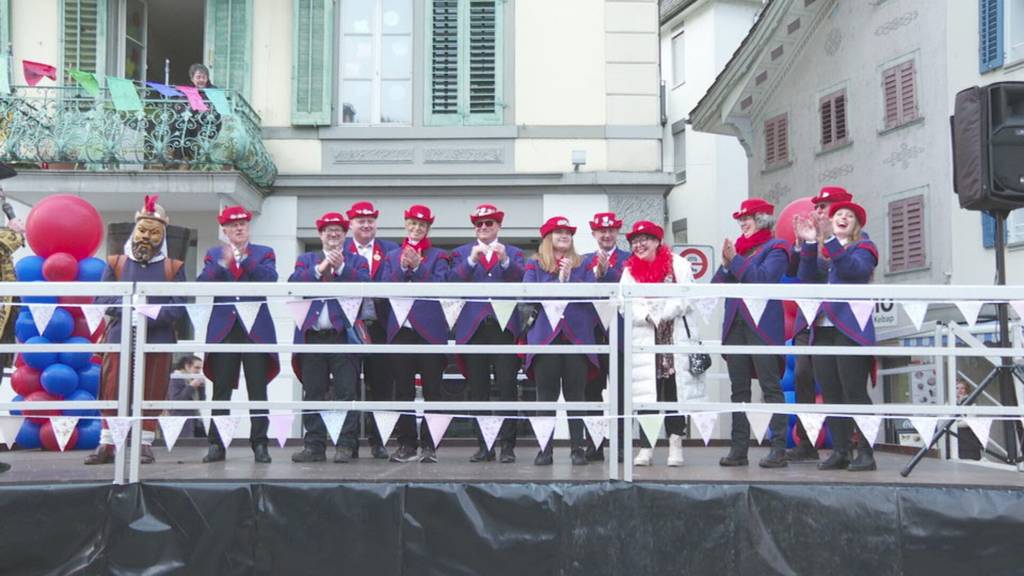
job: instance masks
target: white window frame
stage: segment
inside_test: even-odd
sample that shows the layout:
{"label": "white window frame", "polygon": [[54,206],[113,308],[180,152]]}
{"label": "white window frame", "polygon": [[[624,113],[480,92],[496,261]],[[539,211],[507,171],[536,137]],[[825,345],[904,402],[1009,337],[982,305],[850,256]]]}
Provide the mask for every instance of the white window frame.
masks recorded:
{"label": "white window frame", "polygon": [[[672,136],[673,154],[673,174],[677,184],[686,182],[687,173],[686,156],[686,140],[687,132],[684,125],[679,131],[673,132]],[[680,164],[680,154],[683,158]]]}
{"label": "white window frame", "polygon": [[[685,83],[685,55],[686,53],[684,29],[681,25],[672,36],[670,44],[670,49],[672,64],[672,83],[673,89],[682,85]],[[682,57],[678,58],[676,52],[677,40],[682,50]],[[677,77],[682,75],[682,78]]]}
{"label": "white window frame", "polygon": [[370,35],[371,39],[372,69],[369,122],[344,122],[344,104],[341,100],[345,92],[344,49],[346,36],[353,37],[368,36],[364,34],[346,33],[344,29],[344,5],[349,2],[357,2],[361,0],[340,0],[338,7],[338,57],[336,66],[337,76],[338,100],[336,126],[411,126],[414,121],[415,91],[415,62],[417,41],[416,20],[415,15],[417,0],[409,0],[409,15],[412,20],[410,25],[409,84],[409,122],[382,122],[382,89],[384,81],[393,79],[382,78],[383,52],[383,8],[384,0],[362,0],[375,2]]}
{"label": "white window frame", "polygon": [[[1024,0],[1004,0],[1004,47],[1004,66],[1024,60]],[[1015,19],[1020,21],[1015,23]]]}
{"label": "white window frame", "polygon": [[1007,245],[1024,244],[1024,209],[1018,209],[1010,212],[1006,222],[1007,236]]}

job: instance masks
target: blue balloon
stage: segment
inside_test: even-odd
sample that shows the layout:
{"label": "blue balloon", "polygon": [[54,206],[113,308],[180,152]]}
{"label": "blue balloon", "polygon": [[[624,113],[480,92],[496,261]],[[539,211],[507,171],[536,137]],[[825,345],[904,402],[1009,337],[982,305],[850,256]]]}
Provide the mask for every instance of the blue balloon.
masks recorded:
{"label": "blue balloon", "polygon": [[74,330],[74,320],[70,313],[63,308],[59,307],[54,310],[52,318],[44,330],[43,335],[52,342],[58,343],[64,341],[70,337]]}
{"label": "blue balloon", "polygon": [[41,425],[25,419],[16,437],[16,443],[20,448],[27,449],[36,449],[41,447],[39,433]]}
{"label": "blue balloon", "polygon": [[[58,362],[70,366],[76,370],[82,370],[90,366],[92,353],[86,352],[62,352],[58,354]],[[80,336],[74,336],[65,341],[66,344],[91,344],[90,340]]]}
{"label": "blue balloon", "polygon": [[101,281],[107,264],[104,260],[94,257],[89,257],[79,261],[79,266],[76,281],[83,281],[96,282]]}
{"label": "blue balloon", "polygon": [[58,297],[54,296],[22,296],[20,298],[23,303],[44,304],[58,304]]}
{"label": "blue balloon", "polygon": [[74,448],[88,450],[94,449],[99,445],[102,427],[100,419],[89,419],[87,420],[80,420],[77,426],[78,430],[78,442]]}
{"label": "blue balloon", "polygon": [[[93,401],[97,398],[92,394],[82,389],[78,389],[65,396],[65,400],[72,401]],[[96,417],[100,415],[100,411],[93,409],[81,409],[79,410],[64,410],[63,413],[69,416],[88,417]]]}
{"label": "blue balloon", "polygon": [[79,389],[88,392],[94,397],[98,397],[101,370],[99,365],[92,364],[85,369],[78,372],[79,378]]}
{"label": "blue balloon", "polygon": [[[58,356],[56,352],[27,352],[22,354],[26,364],[37,370],[42,371],[56,362]],[[36,344],[40,345],[47,344],[51,344],[50,340],[43,336],[37,336],[25,341],[25,344]]]}
{"label": "blue balloon", "polygon": [[44,280],[42,269],[44,258],[36,255],[32,255],[21,258],[15,265],[16,276],[17,280],[23,282],[40,281]]}
{"label": "blue balloon", "polygon": [[38,330],[30,313],[27,308],[22,308],[18,315],[15,326],[15,335],[18,341],[25,342],[29,339],[34,337],[39,336]]}
{"label": "blue balloon", "polygon": [[55,396],[65,397],[75,391],[79,386],[79,381],[78,374],[72,367],[59,363],[55,363],[45,368],[42,372],[40,379],[43,389]]}
{"label": "blue balloon", "polygon": [[[14,416],[19,416],[23,415],[21,410],[10,409],[10,414]],[[12,398],[12,402],[21,402],[25,399],[20,395],[16,395]]]}

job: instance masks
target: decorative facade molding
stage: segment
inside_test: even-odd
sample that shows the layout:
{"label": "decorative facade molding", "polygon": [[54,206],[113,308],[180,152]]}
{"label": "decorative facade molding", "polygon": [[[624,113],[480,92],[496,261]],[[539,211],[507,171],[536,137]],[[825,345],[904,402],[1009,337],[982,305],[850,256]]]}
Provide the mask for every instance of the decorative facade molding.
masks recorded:
{"label": "decorative facade molding", "polygon": [[334,164],[410,164],[414,162],[415,150],[411,148],[358,148],[338,150],[334,153]]}
{"label": "decorative facade molding", "polygon": [[895,151],[882,162],[894,169],[898,163],[901,170],[906,170],[910,165],[911,161],[915,159],[926,150],[923,146],[910,146],[905,142],[901,144],[899,149]]}
{"label": "decorative facade molding", "polygon": [[914,10],[892,19],[876,28],[874,32],[875,36],[884,36],[901,28],[910,24],[917,19],[919,15],[918,11]]}
{"label": "decorative facade molding", "polygon": [[424,163],[472,163],[499,164],[503,163],[504,154],[502,148],[429,148],[424,150]]}
{"label": "decorative facade molding", "polygon": [[824,49],[828,56],[834,56],[839,50],[841,48],[843,37],[841,29],[837,28],[832,28],[827,34]]}
{"label": "decorative facade molding", "polygon": [[819,183],[832,182],[837,180],[842,176],[846,176],[852,174],[855,169],[853,164],[849,163],[837,166],[819,173],[818,178]]}

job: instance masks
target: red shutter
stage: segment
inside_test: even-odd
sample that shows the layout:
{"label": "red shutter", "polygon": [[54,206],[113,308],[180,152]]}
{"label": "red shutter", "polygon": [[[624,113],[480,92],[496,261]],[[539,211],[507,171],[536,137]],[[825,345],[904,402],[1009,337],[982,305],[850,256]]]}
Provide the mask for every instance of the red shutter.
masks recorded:
{"label": "red shutter", "polygon": [[924,228],[924,195],[918,195],[913,197],[890,202],[888,211],[889,221],[889,272],[896,272],[923,267],[927,264],[925,247]]}
{"label": "red shutter", "polygon": [[900,120],[899,115],[899,103],[898,94],[899,90],[897,69],[894,67],[888,69],[883,72],[883,80],[882,82],[883,90],[885,121],[885,128],[892,128],[899,125]]}
{"label": "red shutter", "polygon": [[783,163],[788,161],[788,118],[785,114],[778,117],[776,130],[777,134],[777,143],[776,162]]}
{"label": "red shutter", "polygon": [[845,91],[836,94],[833,103],[833,109],[835,118],[834,123],[834,141],[837,143],[845,142],[847,135],[847,122],[845,104]]}
{"label": "red shutter", "polygon": [[900,124],[909,122],[917,118],[916,77],[916,70],[913,59],[899,66],[900,118]]}
{"label": "red shutter", "polygon": [[918,268],[926,265],[924,229],[924,195],[907,198],[906,212],[907,268]]}
{"label": "red shutter", "polygon": [[821,147],[825,148],[829,146],[833,143],[833,126],[832,117],[833,109],[831,96],[823,97],[820,103],[821,139]]}
{"label": "red shutter", "polygon": [[889,268],[890,272],[896,272],[904,270],[907,268],[905,229],[906,216],[905,201],[901,200],[889,202],[888,211],[889,237]]}
{"label": "red shutter", "polygon": [[765,121],[764,125],[765,145],[765,153],[764,162],[766,167],[770,166],[775,163],[776,159],[775,155],[776,149],[775,123],[773,118]]}

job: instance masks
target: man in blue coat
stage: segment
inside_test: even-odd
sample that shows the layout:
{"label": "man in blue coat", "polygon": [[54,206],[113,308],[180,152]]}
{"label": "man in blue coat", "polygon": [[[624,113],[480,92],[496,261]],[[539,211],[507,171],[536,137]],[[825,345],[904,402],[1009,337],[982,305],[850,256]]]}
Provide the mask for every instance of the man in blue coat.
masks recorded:
{"label": "man in blue coat", "polygon": [[[344,254],[343,243],[349,225],[341,213],[327,212],[315,222],[322,242],[322,250],[305,253],[299,256],[288,282],[369,282],[369,269],[366,260],[357,254]],[[298,353],[292,356],[293,369],[303,387],[303,400],[312,401],[326,400],[328,387],[333,390],[333,400],[352,401],[357,399],[358,357],[352,354],[326,352]],[[313,299],[301,326],[296,329],[293,341],[297,344],[349,344],[347,335],[350,324],[337,298],[322,297]],[[303,463],[326,461],[327,430],[319,412],[303,413],[305,433],[303,450],[292,455],[292,462]],[[348,463],[358,442],[358,412],[349,412],[343,424],[334,455],[334,463]]]}
{"label": "man in blue coat", "polygon": [[[276,282],[278,278],[274,251],[270,247],[249,243],[251,213],[241,206],[230,206],[223,209],[218,218],[226,243],[209,249],[204,258],[204,266],[197,281],[216,282]],[[276,344],[275,328],[263,296],[216,296],[206,335],[206,343],[259,344]],[[267,386],[279,372],[279,361],[276,353],[227,352],[223,353],[207,353],[203,373],[213,381],[213,400],[230,400],[233,390],[237,388],[240,369],[244,368],[248,399],[256,401],[267,399]],[[268,410],[252,410],[257,416],[251,419],[250,442],[257,463],[271,463],[271,458],[267,448]],[[209,436],[210,446],[204,462],[224,461],[226,453],[215,423]],[[261,302],[253,324],[247,331],[233,303]],[[228,409],[213,410],[213,415],[227,415]]]}

